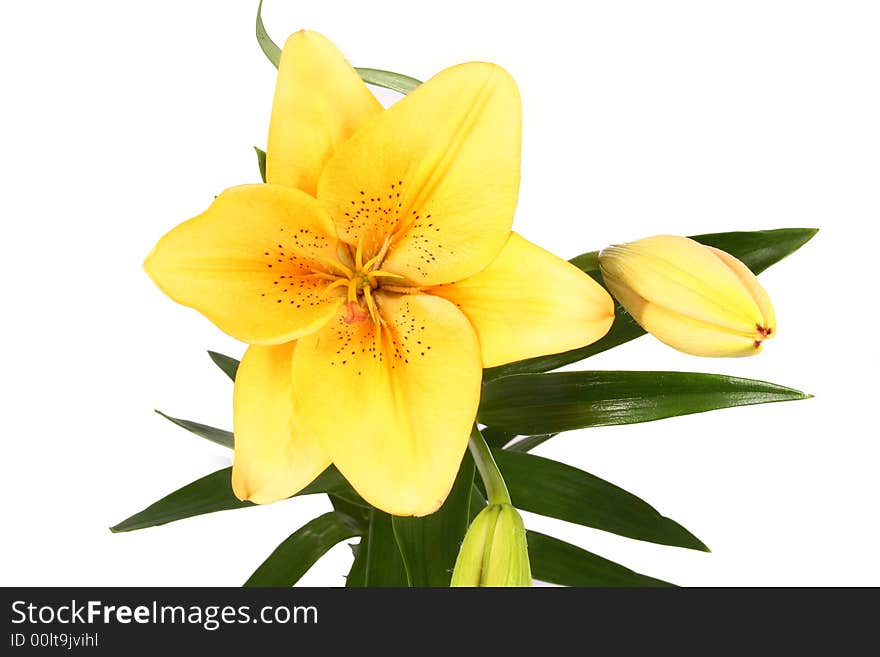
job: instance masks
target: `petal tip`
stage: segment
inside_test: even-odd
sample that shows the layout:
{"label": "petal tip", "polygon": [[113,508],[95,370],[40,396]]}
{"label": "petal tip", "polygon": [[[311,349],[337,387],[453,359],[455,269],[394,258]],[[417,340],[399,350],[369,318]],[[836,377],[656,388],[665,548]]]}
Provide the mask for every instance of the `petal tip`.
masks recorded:
{"label": "petal tip", "polygon": [[253,492],[240,474],[240,469],[233,467],[233,472],[231,478],[231,484],[233,493],[238,500],[242,501],[253,501]]}

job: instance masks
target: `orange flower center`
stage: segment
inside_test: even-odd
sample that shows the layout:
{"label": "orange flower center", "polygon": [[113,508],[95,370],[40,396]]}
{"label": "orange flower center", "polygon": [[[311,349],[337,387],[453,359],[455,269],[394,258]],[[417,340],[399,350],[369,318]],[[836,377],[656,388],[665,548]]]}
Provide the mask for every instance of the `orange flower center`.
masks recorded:
{"label": "orange flower center", "polygon": [[340,244],[338,251],[338,261],[327,260],[322,262],[332,273],[323,273],[330,281],[324,291],[324,295],[336,288],[345,288],[347,293],[346,315],[344,319],[348,323],[361,322],[371,317],[374,322],[379,323],[379,318],[372,292],[383,286],[391,291],[400,292],[418,291],[418,288],[400,287],[392,284],[398,281],[403,281],[404,277],[381,269],[381,265],[387,253],[390,242],[387,238],[381,249],[372,257],[365,262],[363,255],[363,240],[360,240],[353,254],[350,245]]}

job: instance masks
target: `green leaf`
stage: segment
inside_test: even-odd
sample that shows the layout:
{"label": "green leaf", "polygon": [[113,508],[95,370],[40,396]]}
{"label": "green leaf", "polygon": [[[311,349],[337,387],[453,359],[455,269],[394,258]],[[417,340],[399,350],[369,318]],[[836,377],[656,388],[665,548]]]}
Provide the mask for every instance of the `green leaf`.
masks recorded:
{"label": "green leaf", "polygon": [[364,533],[358,544],[350,544],[354,559],[348,574],[346,576],[346,582],[345,586],[348,588],[365,587],[365,579],[369,533]]}
{"label": "green leaf", "polygon": [[403,94],[408,94],[423,82],[413,77],[389,71],[369,68],[360,68],[356,67],[355,70],[365,82],[371,84],[396,91]]}
{"label": "green leaf", "polygon": [[[186,429],[199,436],[231,449],[234,447],[234,436],[232,432],[220,429],[199,423],[168,416],[157,410],[155,412],[181,427]],[[344,503],[352,508],[356,507],[362,510],[370,507],[339,474],[332,467],[323,474],[339,479],[327,479],[327,481],[337,481],[334,485],[335,493],[329,494],[331,503],[335,505]],[[237,366],[238,361],[214,352],[209,352],[213,356],[231,361]],[[215,358],[215,362],[225,371],[226,362]],[[235,369],[226,372],[234,380]],[[301,492],[300,495],[309,493]]]}
{"label": "green leaf", "polygon": [[[255,506],[252,502],[238,500],[233,493],[231,485],[231,467],[227,467],[199,479],[177,490],[111,528],[114,533],[134,530],[161,525],[187,518],[214,512]],[[331,466],[295,496],[323,493],[345,494],[351,488],[335,467]]]}
{"label": "green leaf", "polygon": [[487,505],[487,500],[481,488],[483,482],[475,480],[471,490],[469,514],[469,525],[473,520]]}
{"label": "green leaf", "polygon": [[328,497],[335,511],[345,518],[359,529],[359,535],[363,535],[368,531],[370,507],[364,502],[357,503],[350,500],[346,494],[341,495],[332,493],[328,493]]}
{"label": "green leaf", "polygon": [[277,68],[280,60],[281,51],[277,44],[274,43],[267,33],[261,15],[263,0],[260,0],[256,17],[256,38],[263,52],[270,62]]}
{"label": "green leaf", "polygon": [[291,587],[331,548],[342,541],[357,535],[359,531],[356,525],[342,514],[335,512],[328,512],[310,521],[286,538],[255,571],[245,583],[246,587],[270,586],[275,587]]}
{"label": "green leaf", "polygon": [[481,432],[486,443],[491,447],[503,447],[506,445],[518,435],[514,432],[512,432],[498,429],[494,427],[487,427],[481,430]]}
{"label": "green leaf", "polygon": [[362,540],[358,547],[354,562],[346,580],[346,587],[406,587],[408,583],[406,571],[394,534],[391,515],[373,508],[370,512],[369,530]]}
{"label": "green leaf", "polygon": [[802,392],[767,382],[715,374],[674,372],[607,371],[587,371],[513,375],[484,384],[478,415],[479,421],[503,429],[529,434],[551,433],[590,427],[637,423],[737,406],[806,399],[811,396]]}
{"label": "green leaf", "polygon": [[228,448],[233,448],[233,436],[232,432],[220,429],[196,422],[169,416],[158,410],[155,410],[156,413],[175,424],[201,437]]}
{"label": "green leaf", "polygon": [[543,443],[559,434],[557,433],[547,433],[549,434],[544,434],[525,436],[519,440],[505,448],[510,451],[521,452],[528,452]]}
{"label": "green leaf", "polygon": [[[724,250],[744,262],[756,275],[799,249],[817,233],[818,229],[804,228],[788,228],[762,231],[715,233],[691,236],[697,241]],[[615,311],[615,320],[609,332],[598,341],[590,345],[558,354],[536,357],[484,370],[483,380],[487,381],[511,374],[545,372],[576,362],[620,345],[646,333],[619,304]],[[598,251],[579,255],[570,261],[602,284],[598,262]]]}
{"label": "green leaf", "polygon": [[258,162],[258,166],[262,182],[265,183],[266,181],[266,152],[258,147],[254,146],[254,149],[256,153]]}
{"label": "green leaf", "polygon": [[409,587],[448,587],[460,546],[464,538],[469,522],[470,497],[474,476],[474,463],[469,454],[465,454],[454,485],[444,504],[435,513],[422,517],[392,517],[394,532],[407,574]]}
{"label": "green leaf", "polygon": [[[694,240],[703,244],[721,249],[737,257],[757,275],[799,249],[817,234],[818,229],[808,228],[786,228],[760,231],[740,231],[704,234],[689,236]],[[602,283],[597,250],[571,258],[570,262]]]}
{"label": "green leaf", "polygon": [[670,583],[641,574],[576,546],[547,535],[528,530],[527,534],[529,558],[534,579],[563,586],[576,587],[672,587]]}
{"label": "green leaf", "polygon": [[[359,68],[354,69],[366,83],[390,89],[401,93],[407,94],[420,85],[421,81],[413,77],[389,71],[370,68]],[[256,20],[256,37],[263,52],[272,64],[277,68],[280,62],[281,50],[277,44],[269,37],[264,25],[261,14],[262,0],[260,0]],[[265,167],[262,165],[263,179],[265,183]]]}
{"label": "green leaf", "polygon": [[234,382],[240,362],[240,361],[232,357],[209,350],[208,353],[213,362]]}
{"label": "green leaf", "polygon": [[789,228],[760,231],[743,231],[694,235],[693,239],[699,242],[725,251],[735,256],[745,264],[757,275],[799,249],[817,234],[818,228]]}
{"label": "green leaf", "polygon": [[519,437],[517,433],[500,429],[493,427],[485,427],[481,432],[487,444],[491,447],[504,448],[512,451],[527,452],[558,434],[554,433],[526,436]]}
{"label": "green leaf", "polygon": [[636,496],[610,483],[574,467],[534,455],[493,448],[492,452],[507,485],[513,505],[519,509],[636,539],[661,544],[708,551],[703,543],[678,523],[661,515],[658,511]]}

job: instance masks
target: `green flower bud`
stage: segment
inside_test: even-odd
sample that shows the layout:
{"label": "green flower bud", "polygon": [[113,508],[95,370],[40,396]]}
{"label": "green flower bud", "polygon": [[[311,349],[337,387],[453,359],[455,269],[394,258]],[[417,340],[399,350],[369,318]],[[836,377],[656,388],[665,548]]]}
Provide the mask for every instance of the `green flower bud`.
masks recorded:
{"label": "green flower bud", "polygon": [[506,503],[489,505],[476,517],[468,530],[459,552],[452,577],[451,586],[456,587],[529,587],[532,582],[525,529],[522,519],[514,507]]}

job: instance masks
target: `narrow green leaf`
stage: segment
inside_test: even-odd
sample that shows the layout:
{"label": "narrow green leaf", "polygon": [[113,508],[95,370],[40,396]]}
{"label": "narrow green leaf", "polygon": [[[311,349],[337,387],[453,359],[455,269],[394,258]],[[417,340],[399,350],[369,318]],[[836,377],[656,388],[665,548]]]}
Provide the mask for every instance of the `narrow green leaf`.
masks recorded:
{"label": "narrow green leaf", "polygon": [[[738,258],[757,275],[799,249],[817,234],[818,229],[808,228],[787,228],[759,231],[741,231],[703,234],[690,236],[695,241],[724,250]],[[599,264],[598,250],[573,257],[570,262],[602,283]]]}
{"label": "narrow green leaf", "polygon": [[366,555],[368,548],[369,536],[369,532],[363,534],[360,540],[357,544],[349,544],[354,557],[352,565],[346,577],[345,587],[350,588],[365,587],[366,564],[367,560]]}
{"label": "narrow green leaf", "polygon": [[481,488],[482,483],[475,480],[471,490],[469,514],[469,525],[473,520],[487,505],[487,500]]}
{"label": "narrow green leaf", "polygon": [[355,70],[365,82],[371,84],[396,91],[403,94],[408,94],[423,82],[413,77],[389,71],[369,68],[360,68],[356,67]]}
{"label": "narrow green leaf", "polygon": [[[234,436],[232,432],[220,429],[199,423],[168,416],[157,409],[155,412],[181,427],[199,436],[231,449],[234,447]],[[344,503],[346,509],[361,509],[357,514],[352,513],[351,517],[363,516],[362,522],[366,522],[365,511],[369,506],[337,472],[333,476],[338,476],[343,483],[335,485],[335,493],[329,494],[330,500],[339,511]],[[214,352],[208,352],[214,356],[231,361],[237,366],[238,361]],[[226,361],[214,359],[218,366],[225,370]],[[226,373],[234,380],[235,368]],[[324,474],[335,471],[327,470]],[[298,494],[308,494],[302,492]]]}
{"label": "narrow green leaf", "polygon": [[481,432],[487,444],[491,447],[504,448],[512,451],[527,452],[558,434],[555,433],[525,436],[521,436],[511,431],[502,430],[494,427],[485,427]]}
{"label": "narrow green leaf", "polygon": [[310,521],[283,541],[255,571],[245,583],[245,587],[291,587],[331,548],[342,541],[358,535],[358,528],[345,516],[336,512],[328,512]]}
{"label": "narrow green leaf", "polygon": [[[783,259],[800,248],[816,234],[817,229],[805,228],[788,228],[762,231],[715,233],[691,236],[697,241],[724,250],[741,260],[757,274]],[[511,374],[545,372],[576,362],[625,343],[646,333],[619,304],[615,311],[615,320],[609,332],[598,341],[590,345],[558,354],[536,357],[484,370],[483,380],[487,381]],[[598,262],[598,251],[579,255],[570,261],[602,284]]]}
{"label": "narrow green leaf", "polygon": [[209,350],[208,353],[213,362],[234,382],[240,362],[240,361],[232,357]]}
{"label": "narrow green leaf", "polygon": [[266,181],[266,152],[259,148],[255,146],[254,147],[257,157],[260,176],[263,183],[267,182]]}
{"label": "narrow green leaf", "polygon": [[479,421],[499,428],[529,434],[551,433],[589,427],[637,423],[737,406],[806,399],[811,396],[800,391],[766,382],[723,375],[679,372],[598,371],[513,375],[484,384],[478,416]]}
{"label": "narrow green leaf", "polygon": [[636,496],[610,483],[574,467],[542,457],[493,448],[492,452],[504,477],[514,506],[523,510],[636,539],[661,544],[708,551],[702,542],[678,523],[661,515],[658,511]]}
{"label": "narrow green leaf", "polygon": [[[227,467],[199,479],[177,490],[111,528],[112,532],[123,532],[161,525],[187,518],[219,511],[243,508],[254,506],[252,502],[242,501],[235,497],[231,485],[231,467]],[[351,488],[335,467],[331,466],[295,496],[324,493],[345,494]]]}
{"label": "narrow green leaf", "polygon": [[228,448],[233,448],[233,435],[231,432],[188,420],[172,417],[156,409],[156,413],[175,424],[203,438]]}
{"label": "narrow green leaf", "polygon": [[[384,70],[369,68],[356,68],[355,69],[364,82],[396,91],[400,93],[407,94],[421,84],[420,80],[406,75]],[[262,6],[262,0],[260,0],[256,20],[256,37],[263,52],[272,64],[277,68],[280,62],[281,50],[277,44],[269,37],[264,25],[261,14]],[[261,169],[265,183],[264,164]]]}
{"label": "narrow green leaf", "polygon": [[486,443],[491,447],[503,447],[506,445],[518,435],[513,432],[501,430],[494,427],[486,427],[480,431]]}
{"label": "narrow green leaf", "polygon": [[408,583],[406,571],[394,534],[391,515],[373,508],[370,512],[369,530],[361,540],[351,569],[346,579],[346,587],[406,587]]}
{"label": "narrow green leaf", "polygon": [[341,495],[333,493],[328,493],[328,497],[335,511],[357,527],[360,535],[364,534],[368,531],[370,507],[364,502],[360,503],[356,503],[350,500],[347,495]]}
{"label": "narrow green leaf", "polygon": [[256,17],[256,38],[263,52],[272,64],[277,68],[280,60],[281,51],[277,44],[274,43],[267,33],[261,15],[263,0],[260,0]]}
{"label": "narrow green leaf", "polygon": [[468,527],[471,490],[473,486],[474,472],[473,459],[466,453],[451,491],[441,508],[432,514],[422,517],[392,517],[394,532],[407,574],[408,584],[413,587],[448,587],[459,549]]}
{"label": "narrow green leaf", "polygon": [[599,266],[598,251],[593,251],[574,257],[568,261],[595,279],[598,283],[603,284]]}
{"label": "narrow green leaf", "polygon": [[161,525],[181,519],[219,511],[254,506],[251,502],[238,500],[234,495],[231,488],[231,468],[224,468],[195,481],[177,490],[111,528],[113,533],[135,530],[148,527]]}
{"label": "narrow green leaf", "polygon": [[529,530],[527,534],[529,558],[534,579],[563,586],[576,587],[670,587],[674,585],[664,581],[640,574],[595,554],[550,536]]}
{"label": "narrow green leaf", "polygon": [[739,259],[756,274],[760,274],[768,268],[796,251],[813,238],[819,230],[815,228],[789,228],[759,231],[743,231],[694,235],[693,239],[701,243],[726,251]]}
{"label": "narrow green leaf", "polygon": [[525,436],[505,448],[510,451],[521,452],[528,452],[543,443],[559,434],[557,433],[547,433],[549,434],[544,434]]}

